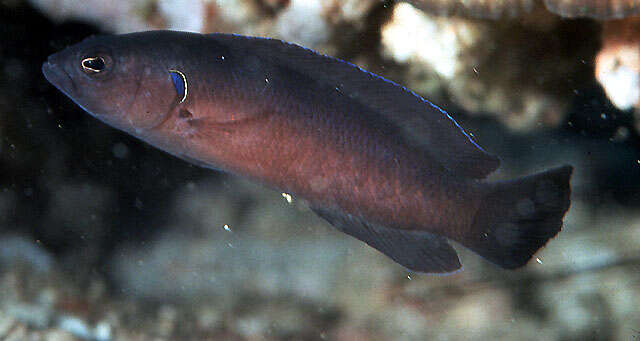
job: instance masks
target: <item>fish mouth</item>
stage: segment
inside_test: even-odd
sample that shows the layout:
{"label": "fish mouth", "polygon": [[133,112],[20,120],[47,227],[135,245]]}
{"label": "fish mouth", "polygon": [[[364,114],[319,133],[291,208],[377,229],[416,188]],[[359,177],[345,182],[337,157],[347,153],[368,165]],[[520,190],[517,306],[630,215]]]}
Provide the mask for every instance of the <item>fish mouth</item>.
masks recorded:
{"label": "fish mouth", "polygon": [[72,96],[70,94],[76,90],[75,84],[70,76],[64,69],[60,64],[56,63],[53,59],[55,55],[49,57],[47,61],[43,63],[42,67],[42,71],[46,79],[57,88],[68,96]]}

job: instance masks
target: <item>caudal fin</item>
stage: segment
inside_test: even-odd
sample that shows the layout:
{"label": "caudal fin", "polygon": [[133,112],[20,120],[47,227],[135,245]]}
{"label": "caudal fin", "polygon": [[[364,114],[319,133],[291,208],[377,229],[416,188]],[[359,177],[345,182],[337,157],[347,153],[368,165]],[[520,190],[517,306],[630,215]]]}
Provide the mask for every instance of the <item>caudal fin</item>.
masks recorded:
{"label": "caudal fin", "polygon": [[569,181],[573,170],[572,166],[565,166],[510,181],[492,183],[485,194],[480,208],[477,212],[470,231],[460,242],[464,245],[488,260],[504,268],[512,269],[524,266],[538,250],[560,231],[563,223],[563,218],[570,205],[570,186]]}

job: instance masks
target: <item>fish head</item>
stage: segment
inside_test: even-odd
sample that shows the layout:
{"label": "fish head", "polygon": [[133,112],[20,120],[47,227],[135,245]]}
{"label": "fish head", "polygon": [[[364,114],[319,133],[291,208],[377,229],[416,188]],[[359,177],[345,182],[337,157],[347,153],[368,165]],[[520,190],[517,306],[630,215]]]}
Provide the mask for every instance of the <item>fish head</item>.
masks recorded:
{"label": "fish head", "polygon": [[180,89],[181,75],[170,72],[167,66],[167,59],[172,57],[165,54],[162,47],[148,39],[141,39],[136,35],[120,35],[118,36],[97,36],[88,38],[80,42],[50,56],[41,68],[46,79],[91,115],[110,125],[139,137],[161,124],[183,99]]}

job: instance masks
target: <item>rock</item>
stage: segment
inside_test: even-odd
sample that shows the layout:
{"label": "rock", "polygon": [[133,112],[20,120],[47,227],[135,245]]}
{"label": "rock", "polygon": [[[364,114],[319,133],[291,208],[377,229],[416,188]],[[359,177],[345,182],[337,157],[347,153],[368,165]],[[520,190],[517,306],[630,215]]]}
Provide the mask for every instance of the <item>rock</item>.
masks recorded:
{"label": "rock", "polygon": [[[640,110],[640,33],[640,17],[631,17],[620,20],[610,21],[603,23],[602,40],[602,46],[596,57],[596,76],[598,81],[602,86],[611,102],[620,110],[627,110],[634,109],[636,117],[636,122],[640,122],[637,117]],[[635,124],[636,131],[640,131],[640,124]]]}
{"label": "rock", "polygon": [[414,5],[431,13],[442,15],[459,15],[491,19],[512,18],[529,13],[537,8],[541,8],[543,2],[547,10],[566,18],[586,17],[604,20],[630,16],[640,12],[640,5],[637,1],[629,0],[612,0],[608,1],[600,0],[546,0],[542,1],[530,0],[497,1],[475,0],[406,0]]}
{"label": "rock", "polygon": [[[385,55],[397,62],[407,66],[407,75],[403,85],[425,96],[429,100],[446,108],[447,94],[451,96],[451,101],[472,115],[490,115],[516,130],[530,130],[548,126],[557,126],[562,120],[576,86],[566,80],[586,79],[590,73],[587,66],[574,62],[589,52],[580,49],[589,48],[587,43],[578,49],[572,47],[576,39],[587,39],[595,33],[595,26],[581,25],[562,22],[545,18],[532,17],[520,22],[504,21],[496,22],[459,18],[446,18],[426,14],[405,3],[399,3],[394,9],[392,19],[382,28],[382,44]],[[448,111],[455,115],[449,107]]]}
{"label": "rock", "polygon": [[51,271],[54,264],[54,260],[49,252],[35,241],[24,236],[16,235],[5,235],[0,237],[0,266],[9,267],[13,267],[18,265],[25,266],[33,271],[45,273]]}

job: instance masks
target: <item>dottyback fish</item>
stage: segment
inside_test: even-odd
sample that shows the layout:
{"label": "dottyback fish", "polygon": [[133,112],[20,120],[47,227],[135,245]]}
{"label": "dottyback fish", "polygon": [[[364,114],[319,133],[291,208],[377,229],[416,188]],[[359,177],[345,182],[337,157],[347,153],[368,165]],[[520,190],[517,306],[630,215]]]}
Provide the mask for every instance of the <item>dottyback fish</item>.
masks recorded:
{"label": "dottyback fish", "polygon": [[412,271],[428,273],[451,273],[461,268],[457,253],[447,240],[454,240],[499,266],[510,269],[524,266],[535,252],[560,231],[569,204],[572,167],[565,166],[514,180],[490,182],[482,180],[499,166],[499,160],[486,152],[443,110],[407,89],[349,63],[280,40],[227,34],[203,34],[169,31],[152,31],[120,35],[92,37],[50,56],[42,68],[47,79],[91,115],[156,147],[194,164],[247,177],[306,200],[313,211],[341,231],[363,241]]}

